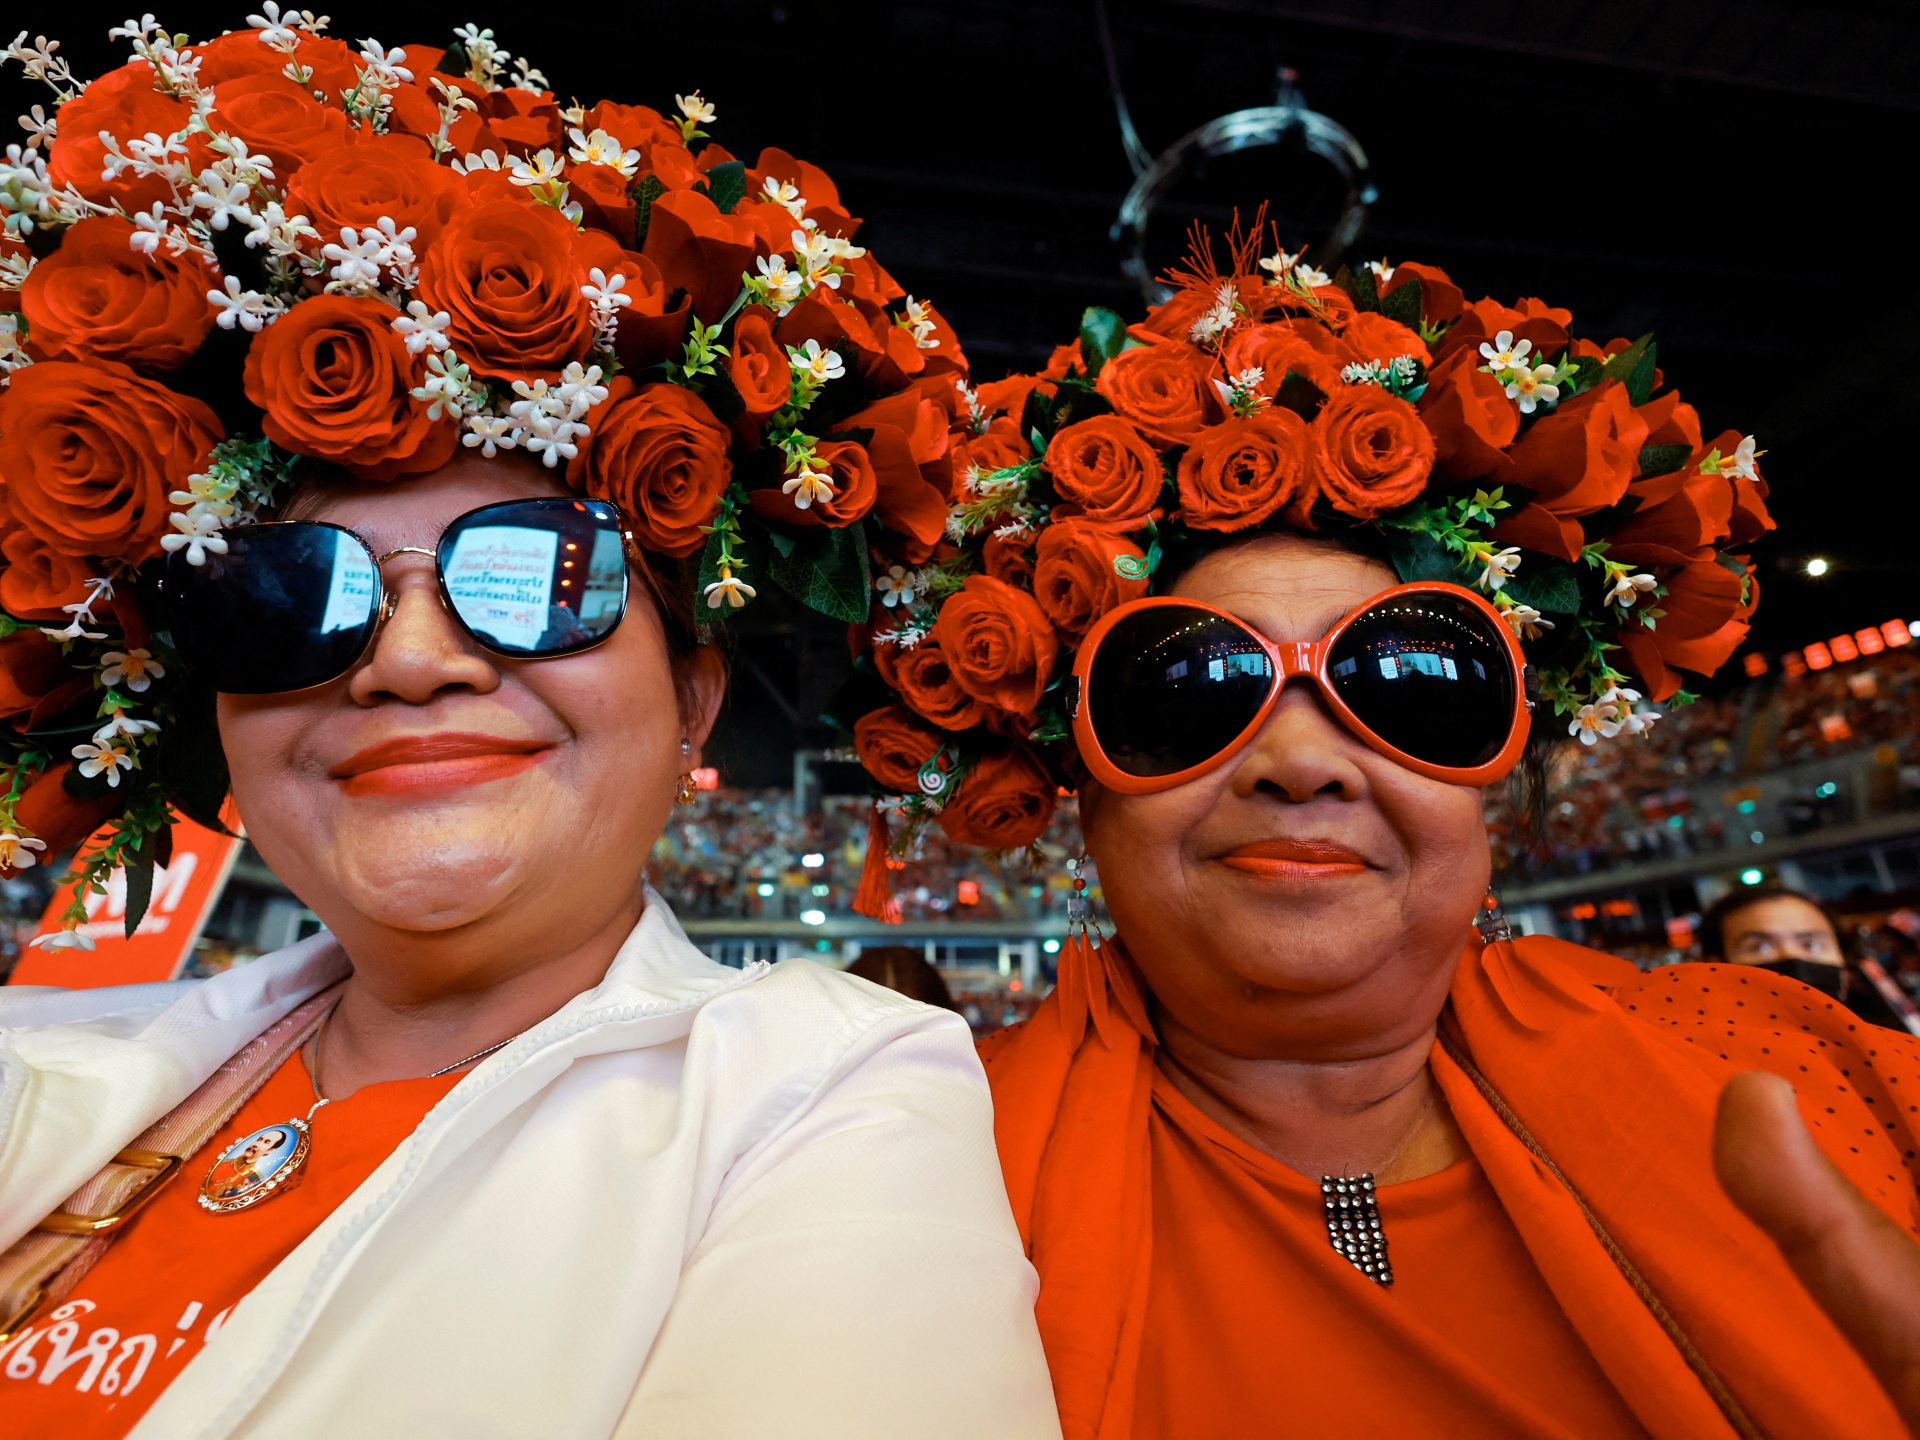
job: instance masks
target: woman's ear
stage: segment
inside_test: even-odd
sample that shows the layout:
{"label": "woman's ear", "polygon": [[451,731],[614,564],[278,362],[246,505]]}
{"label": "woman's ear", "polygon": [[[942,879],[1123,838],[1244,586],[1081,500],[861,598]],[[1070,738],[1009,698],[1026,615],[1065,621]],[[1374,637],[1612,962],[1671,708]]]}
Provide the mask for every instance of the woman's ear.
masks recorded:
{"label": "woman's ear", "polygon": [[687,738],[692,742],[696,756],[714,728],[725,691],[727,670],[718,651],[713,645],[702,645],[680,663],[676,686]]}

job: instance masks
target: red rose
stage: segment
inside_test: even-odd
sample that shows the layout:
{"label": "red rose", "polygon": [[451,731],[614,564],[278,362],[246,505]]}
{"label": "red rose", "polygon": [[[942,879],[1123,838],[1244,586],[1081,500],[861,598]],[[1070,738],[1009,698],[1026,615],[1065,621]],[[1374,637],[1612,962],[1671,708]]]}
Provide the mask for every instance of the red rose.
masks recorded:
{"label": "red rose", "polygon": [[1220,531],[1242,530],[1266,521],[1312,484],[1312,444],[1308,424],[1289,408],[1269,407],[1247,417],[1234,417],[1208,429],[1182,457],[1176,474],[1182,518],[1191,527]]}
{"label": "red rose", "polygon": [[1315,489],[1335,510],[1365,520],[1410,502],[1421,494],[1434,466],[1434,441],[1412,406],[1375,385],[1343,385],[1322,408],[1311,426]]}
{"label": "red rose", "polygon": [[932,633],[946,657],[956,683],[976,699],[1012,712],[1035,710],[1051,676],[1059,645],[1048,619],[1033,597],[991,577],[974,575],[942,607]]}
{"label": "red rose", "polygon": [[1376,312],[1359,312],[1347,323],[1339,338],[1354,362],[1384,364],[1400,356],[1411,356],[1425,366],[1432,360],[1429,349],[1417,332]]}
{"label": "red rose", "polygon": [[[1083,520],[1065,519],[1044,528],[1039,541],[1033,581],[1035,596],[1046,615],[1063,635],[1077,643],[1108,610],[1145,594],[1148,587],[1144,553],[1119,534]],[[1132,573],[1122,575],[1120,564]]]}
{"label": "red rose", "polygon": [[649,107],[602,101],[587,112],[582,128],[589,133],[596,129],[603,130],[612,135],[626,148],[638,148],[648,144],[680,144],[680,133],[677,126]]}
{"label": "red rose", "polygon": [[1634,669],[1646,683],[1649,698],[1664,701],[1681,687],[1680,669],[1710,676],[1746,639],[1757,594],[1750,593],[1742,604],[1743,579],[1710,558],[1688,564],[1662,577],[1668,593],[1658,602],[1662,611],[1656,629],[1649,630],[1636,619],[1620,629],[1617,636]]}
{"label": "red rose", "polygon": [[[307,33],[296,34],[292,54],[263,43],[262,32],[250,28],[232,32],[190,46],[191,53],[200,59],[199,82],[204,88],[214,88],[245,77],[285,78],[283,73],[290,60],[312,72],[308,88],[325,94],[334,108],[339,109],[341,96],[355,87],[361,66],[355,51],[339,39]],[[408,68],[418,70],[414,62],[422,53],[409,46]]]}
{"label": "red rose", "polygon": [[202,467],[212,446],[224,437],[219,421],[204,403],[174,392],[117,364],[52,361],[22,367],[0,397],[0,474],[13,518],[51,549],[70,556],[114,558],[140,563],[157,553],[159,538],[167,531],[168,495]]}
{"label": "red rose", "polygon": [[938,815],[941,827],[954,842],[992,850],[1016,850],[1034,843],[1043,834],[1055,808],[1058,787],[1029,748],[1017,743],[995,748],[980,757],[968,769],[959,788]]}
{"label": "red rose", "polygon": [[878,478],[866,449],[854,441],[820,441],[814,448],[835,491],[830,499],[813,501],[803,508],[782,487],[772,486],[752,491],[748,500],[754,513],[765,521],[804,528],[841,527],[859,520],[874,508],[878,493]]}
{"label": "red rose", "polygon": [[451,318],[446,333],[455,351],[477,376],[505,382],[555,377],[568,363],[585,358],[595,334],[592,310],[580,291],[586,275],[575,256],[575,230],[554,208],[511,201],[496,201],[465,209],[450,223],[429,252],[420,272],[417,294],[430,310],[447,312]]}
{"label": "red rose", "polygon": [[1506,397],[1503,386],[1490,374],[1479,369],[1480,359],[1477,350],[1457,351],[1430,371],[1428,386],[1419,403],[1420,418],[1435,440],[1436,471],[1446,480],[1463,481],[1486,477],[1504,463],[1504,450],[1518,434],[1519,416],[1513,401]]}
{"label": "red rose", "polygon": [[122,204],[129,212],[149,210],[155,202],[173,203],[172,186],[161,176],[138,177],[130,170],[121,170],[113,180],[103,179],[107,151],[99,136],[104,131],[122,143],[153,133],[168,137],[185,129],[192,113],[185,101],[158,93],[153,69],[145,60],[138,60],[98,78],[58,109],[59,133],[49,153],[49,179],[55,187],[71,186],[86,198],[100,204]]}
{"label": "red rose", "polygon": [[279,74],[255,74],[228,80],[214,89],[215,108],[209,122],[216,128],[245,141],[250,149],[273,158],[275,183],[283,189],[306,162],[348,143],[348,122],[343,108],[315,103],[308,91]]}
{"label": "red rose", "polygon": [[1023,463],[1031,458],[1031,447],[1013,419],[999,417],[992,420],[984,431],[977,435],[966,431],[955,436],[953,447],[956,474],[964,475],[969,468],[987,474]]}
{"label": "red rose", "polygon": [[1701,449],[1704,443],[1698,414],[1692,406],[1681,401],[1678,391],[1668,391],[1636,409],[1649,428],[1646,444],[1652,446],[1683,444],[1694,450]]}
{"label": "red rose", "polygon": [[709,197],[691,190],[674,190],[657,198],[651,207],[643,253],[657,265],[667,286],[688,291],[695,315],[707,324],[716,323],[740,291],[742,274],[752,270],[760,243],[749,220],[720,212]]}
{"label": "red rose", "polygon": [[1719,546],[1730,537],[1735,495],[1727,476],[1699,473],[1695,464],[1669,474],[1633,482],[1625,492],[1639,503],[1627,520],[1607,535],[1607,558],[1635,566],[1670,566],[1684,564]]}
{"label": "red rose", "polygon": [[33,267],[20,291],[20,303],[37,350],[47,356],[114,361],[143,369],[168,370],[183,364],[199,346],[213,323],[215,312],[207,293],[221,284],[217,272],[197,260],[158,252],[151,256],[132,250],[133,225],[117,215],[82,219],[67,232],[58,250]]}
{"label": "red rose", "polygon": [[1453,321],[1464,310],[1464,294],[1445,272],[1434,267],[1412,262],[1404,262],[1394,267],[1391,278],[1377,286],[1382,299],[1414,279],[1421,281],[1421,318],[1431,326]]}
{"label": "red rose", "polygon": [[756,422],[763,421],[788,402],[791,396],[792,367],[785,350],[773,337],[771,312],[762,307],[752,306],[743,311],[734,326],[728,368],[730,377],[746,408],[746,415]]}
{"label": "red rose", "polygon": [[484,131],[490,133],[502,149],[511,154],[531,155],[541,149],[559,146],[566,129],[558,106],[552,94],[523,90],[514,85],[489,92],[479,101]]}
{"label": "red rose", "polygon": [[910,648],[891,643],[874,645],[872,652],[873,663],[882,677],[916,713],[949,731],[965,731],[981,723],[985,708],[959,686],[936,636],[927,635]]}
{"label": "red rose", "polygon": [[93,691],[92,678],[76,671],[58,646],[35,629],[22,629],[0,641],[0,722],[25,728],[42,725],[61,716],[67,709]]}
{"label": "red rose", "polygon": [[624,244],[635,243],[636,205],[625,176],[618,170],[608,165],[591,163],[576,163],[569,166],[566,173],[570,197],[582,206],[584,224],[602,231]]}
{"label": "red rose", "polygon": [[1158,506],[1164,481],[1162,462],[1156,449],[1127,421],[1109,414],[1070,424],[1056,432],[1045,453],[1044,466],[1054,478],[1056,491],[1062,499],[1078,505],[1085,518],[1119,529],[1134,529],[1146,524]]}
{"label": "red rose", "polygon": [[1577,559],[1584,537],[1574,519],[1617,504],[1638,470],[1638,457],[1647,435],[1647,423],[1632,409],[1623,386],[1610,380],[1563,403],[1551,414],[1538,421],[1509,453],[1497,476],[1501,483],[1525,487],[1535,493],[1533,502],[1495,528],[1497,538],[1569,560]]}
{"label": "red rose", "polygon": [[5,568],[0,570],[0,609],[17,618],[39,620],[64,624],[70,617],[60,607],[85,600],[87,593],[86,581],[95,574],[95,567],[86,560],[53,550],[24,528],[11,528],[0,543],[0,555],[4,555]]}
{"label": "red rose", "polygon": [[1542,359],[1558,356],[1567,346],[1571,311],[1548,306],[1538,299],[1524,298],[1512,308],[1487,298],[1469,304],[1438,345],[1440,359],[1465,350],[1479,363],[1479,345],[1496,337],[1502,331],[1510,331],[1516,340],[1530,340],[1535,357]]}
{"label": "red rose", "polygon": [[428,405],[412,395],[419,365],[391,326],[396,312],[382,301],[364,297],[324,295],[301,301],[253,340],[246,359],[243,386],[248,399],[263,410],[262,429],[279,447],[338,464],[366,480],[385,480],[436,470],[450,460],[459,441],[459,428],[451,418],[430,419]]}
{"label": "red rose", "polygon": [[731,475],[728,463],[729,433],[695,392],[667,383],[637,385],[623,374],[611,381],[609,399],[591,413],[591,433],[580,441],[579,454],[569,465],[569,478],[592,496],[613,501],[627,514],[641,543],[650,550],[675,557],[696,553],[707,541],[699,527],[708,523]]}
{"label": "red rose", "polygon": [[1005,537],[994,535],[988,538],[983,546],[982,559],[987,574],[1019,589],[1031,591],[1034,587],[1034,560],[1031,554],[1031,536]]}
{"label": "red rose", "polygon": [[1341,387],[1340,369],[1352,359],[1351,354],[1325,326],[1314,320],[1288,320],[1250,326],[1238,326],[1230,332],[1220,354],[1222,366],[1229,378],[1239,376],[1252,367],[1260,369],[1263,375],[1254,390],[1269,397],[1277,394],[1288,372],[1296,373],[1329,395]]}
{"label": "red rose", "polygon": [[905,538],[900,551],[911,564],[924,561],[943,536],[947,517],[950,476],[946,454],[948,440],[946,418],[940,408],[912,390],[875,402],[845,417],[835,426],[837,432],[871,431],[865,445],[879,487],[873,513],[889,528]]}
{"label": "red rose", "polygon": [[417,233],[412,245],[415,255],[430,255],[433,243],[456,212],[468,202],[466,184],[448,168],[433,162],[428,146],[417,137],[387,134],[319,153],[302,166],[287,188],[284,206],[288,214],[306,214],[324,243],[338,243],[342,230],[372,228],[389,218],[397,228],[412,227]]}
{"label": "red rose", "polygon": [[1182,444],[1191,440],[1205,424],[1209,410],[1211,357],[1191,346],[1180,342],[1163,342],[1125,351],[1107,362],[1096,381],[1096,390],[1108,399],[1118,413],[1133,421],[1144,435],[1165,444]]}
{"label": "red rose", "polygon": [[855,746],[863,766],[882,786],[901,793],[919,793],[918,770],[940,750],[945,738],[905,708],[891,704],[861,717],[854,725]]}

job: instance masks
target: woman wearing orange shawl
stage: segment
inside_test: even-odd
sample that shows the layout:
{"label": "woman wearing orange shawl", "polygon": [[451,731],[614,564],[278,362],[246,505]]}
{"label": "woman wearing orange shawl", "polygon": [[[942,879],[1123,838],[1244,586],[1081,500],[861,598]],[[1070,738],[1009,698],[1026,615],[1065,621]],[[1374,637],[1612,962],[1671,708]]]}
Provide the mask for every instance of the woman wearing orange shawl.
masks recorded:
{"label": "woman wearing orange shawl", "polygon": [[[1653,972],[1548,937],[1481,942],[1470,925],[1485,893],[1490,861],[1477,789],[1423,777],[1358,740],[1308,684],[1289,681],[1259,731],[1215,770],[1177,787],[1139,796],[1083,784],[1081,821],[1120,937],[1094,952],[1070,946],[1059,986],[1031,1021],[984,1042],[1015,1215],[1043,1280],[1038,1311],[1068,1440],[1318,1433],[1557,1437],[1897,1437],[1902,1423],[1873,1374],[1763,1233],[1716,1183],[1712,1146],[1716,1105],[1729,1079],[1756,1068],[1790,1079],[1822,1152],[1886,1215],[1914,1234],[1920,1046],[1864,1025],[1805,986],[1728,967],[1684,966]],[[1213,554],[1178,579],[1172,593],[1221,607],[1281,645],[1312,640],[1395,579],[1379,562],[1326,543],[1268,535]],[[1391,1281],[1383,1284],[1328,1243],[1321,1176],[1372,1178]],[[1787,1125],[1764,1092],[1747,1096],[1747,1130]],[[1780,1144],[1769,1132],[1749,1160],[1763,1193]]]}

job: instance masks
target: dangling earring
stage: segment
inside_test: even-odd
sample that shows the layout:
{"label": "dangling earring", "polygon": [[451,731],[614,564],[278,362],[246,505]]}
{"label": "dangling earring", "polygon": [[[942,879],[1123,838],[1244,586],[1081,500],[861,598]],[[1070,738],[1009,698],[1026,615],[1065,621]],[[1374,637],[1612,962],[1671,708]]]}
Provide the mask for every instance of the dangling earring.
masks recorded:
{"label": "dangling earring", "polygon": [[1502,907],[1496,892],[1490,889],[1474,922],[1484,944],[1513,940],[1514,933]]}
{"label": "dangling earring", "polygon": [[[690,770],[680,773],[675,803],[683,806],[693,804],[697,798],[698,788],[694,775]],[[683,739],[680,744],[683,760],[690,758],[692,748],[690,740]]]}

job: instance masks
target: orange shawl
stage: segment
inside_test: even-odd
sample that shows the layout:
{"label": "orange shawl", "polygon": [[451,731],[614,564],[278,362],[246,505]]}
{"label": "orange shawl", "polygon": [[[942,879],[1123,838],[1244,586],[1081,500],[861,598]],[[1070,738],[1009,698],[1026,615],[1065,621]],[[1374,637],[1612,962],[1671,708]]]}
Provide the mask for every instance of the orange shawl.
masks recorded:
{"label": "orange shawl", "polygon": [[[1467,946],[1451,990],[1447,1045],[1435,1044],[1432,1070],[1464,1136],[1558,1303],[1628,1405],[1655,1440],[1822,1436],[1830,1440],[1893,1440],[1906,1434],[1870,1372],[1801,1287],[1768,1239],[1730,1204],[1712,1174],[1710,1142],[1719,1089],[1735,1072],[1767,1068],[1790,1079],[1823,1150],[1875,1203],[1920,1238],[1920,1208],[1910,1163],[1920,1146],[1920,1041],[1866,1025],[1807,987],[1745,967],[1687,964],[1642,975],[1628,963],[1548,937]],[[996,1134],[1016,1217],[1042,1284],[1037,1310],[1067,1440],[1129,1440],[1152,1254],[1149,1118],[1154,1038],[1138,976],[1117,943],[1090,954],[1069,945],[1056,989],[1031,1020],[981,1043],[996,1103]],[[1609,1254],[1596,1225],[1637,1274],[1637,1286]]]}

